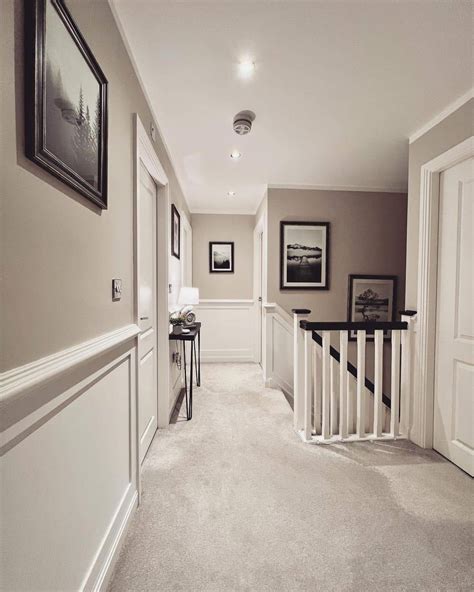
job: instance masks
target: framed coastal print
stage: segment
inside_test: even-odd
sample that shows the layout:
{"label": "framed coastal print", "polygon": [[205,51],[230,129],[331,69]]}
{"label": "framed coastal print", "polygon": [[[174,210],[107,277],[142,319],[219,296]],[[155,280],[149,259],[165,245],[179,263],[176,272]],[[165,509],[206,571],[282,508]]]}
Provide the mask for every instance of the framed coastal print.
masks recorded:
{"label": "framed coastal print", "polygon": [[[383,275],[353,275],[349,275],[348,300],[348,321],[365,322],[389,322],[395,320],[396,310],[397,276]],[[367,332],[367,340],[373,340],[374,336],[373,332]],[[356,340],[356,332],[350,332],[349,339]],[[384,339],[389,339],[389,332],[384,332]]]}
{"label": "framed coastal print", "polygon": [[225,242],[215,241],[209,243],[209,273],[234,273],[234,242]]}
{"label": "framed coastal print", "polygon": [[102,209],[107,209],[107,81],[100,67],[62,0],[31,0],[25,3],[25,155],[38,165],[83,195]]}
{"label": "framed coastal print", "polygon": [[180,259],[180,215],[177,209],[174,204],[172,204],[171,211],[171,249],[172,255],[179,259]]}
{"label": "framed coastal print", "polygon": [[329,222],[280,222],[280,289],[302,289],[309,290],[314,289],[325,290],[329,289]]}

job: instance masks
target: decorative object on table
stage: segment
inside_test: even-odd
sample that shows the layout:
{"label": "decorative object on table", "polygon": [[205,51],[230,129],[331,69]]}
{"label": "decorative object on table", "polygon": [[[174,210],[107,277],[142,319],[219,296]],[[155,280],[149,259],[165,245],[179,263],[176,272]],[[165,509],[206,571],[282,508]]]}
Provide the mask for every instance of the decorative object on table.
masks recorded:
{"label": "decorative object on table", "polygon": [[181,287],[178,299],[178,303],[184,307],[180,310],[180,314],[183,319],[183,324],[187,326],[194,326],[196,320],[196,316],[193,310],[193,306],[199,304],[199,289],[194,287]]}
{"label": "decorative object on table", "polygon": [[27,157],[103,209],[107,209],[107,80],[62,0],[31,0],[24,2],[25,12],[25,149]]}
{"label": "decorative object on table", "polygon": [[280,289],[316,289],[325,290],[329,289],[329,222],[288,222],[280,222]]}
{"label": "decorative object on table", "polygon": [[234,273],[234,242],[223,241],[213,241],[209,243],[209,273]]}
{"label": "decorative object on table", "polygon": [[[395,320],[396,310],[397,280],[397,276],[387,275],[357,275],[353,274],[349,276],[348,297],[348,321],[363,322],[389,322]],[[352,332],[348,335],[350,340],[356,340],[356,332]],[[374,336],[373,332],[367,332],[367,339],[373,340]],[[384,332],[384,338],[387,339],[390,337],[388,332]]]}
{"label": "decorative object on table", "polygon": [[173,203],[171,209],[171,249],[172,255],[179,259],[180,259],[180,215],[177,209]]}

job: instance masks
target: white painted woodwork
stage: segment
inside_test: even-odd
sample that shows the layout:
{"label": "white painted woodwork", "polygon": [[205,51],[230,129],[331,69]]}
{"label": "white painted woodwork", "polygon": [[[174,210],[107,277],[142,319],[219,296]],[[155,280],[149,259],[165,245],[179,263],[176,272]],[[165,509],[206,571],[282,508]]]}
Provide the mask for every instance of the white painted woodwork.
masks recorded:
{"label": "white painted woodwork", "polygon": [[140,162],[139,179],[138,206],[138,275],[139,289],[138,316],[140,331],[138,339],[138,365],[139,371],[138,382],[139,386],[138,395],[139,458],[142,463],[157,428],[157,407],[158,403],[157,380],[157,356],[156,317],[157,302],[156,297],[157,268],[156,253],[157,242],[156,231],[157,197],[157,187],[144,165]]}
{"label": "white painted woodwork", "polygon": [[443,172],[440,179],[438,273],[436,329],[436,360],[433,447],[472,476],[474,475],[474,270],[473,262],[474,246],[474,158],[470,158]]}
{"label": "white painted woodwork", "polygon": [[412,316],[402,315],[401,320],[408,323],[408,331],[402,331],[401,338],[401,376],[400,395],[401,399],[400,406],[400,431],[405,437],[409,438],[410,434],[411,422],[412,370],[412,341],[414,321]]}
{"label": "white painted woodwork", "polygon": [[337,361],[332,357],[330,357],[330,429],[331,435],[335,435],[339,433],[338,418],[338,401],[339,395],[338,388]]}
{"label": "white painted woodwork", "polygon": [[400,330],[392,330],[391,341],[391,403],[390,426],[390,432],[393,437],[397,437],[399,434],[399,420],[400,398]]}
{"label": "white painted woodwork", "polygon": [[202,323],[201,336],[201,362],[254,362],[256,354],[254,325],[255,321],[255,311],[253,299],[243,300],[234,299],[218,300],[203,299],[194,308],[197,319]]}
{"label": "white painted woodwork", "polygon": [[359,330],[357,333],[357,391],[356,414],[356,433],[359,438],[363,438],[365,434],[365,359],[366,337],[366,331]]}
{"label": "white painted woodwork", "polygon": [[[278,305],[264,302],[263,306],[264,314],[264,329],[263,368],[265,385],[270,388],[279,388],[290,398],[294,398],[294,382],[296,378],[294,374],[295,362],[294,358],[295,346],[294,340],[299,330],[299,320],[306,317],[302,316],[297,322],[293,317]],[[300,414],[300,429],[303,429],[303,405],[297,402],[296,407]],[[300,396],[304,397],[302,393],[304,376],[301,368],[300,387]],[[303,365],[303,349],[301,350],[300,364]],[[298,331],[293,330],[296,324]],[[294,412],[294,421],[296,422],[296,416]],[[300,337],[303,341],[303,333]]]}
{"label": "white painted woodwork", "polygon": [[[138,325],[140,314],[139,308],[140,296],[139,260],[140,222],[139,205],[140,183],[140,169],[142,165],[153,179],[158,188],[156,207],[156,222],[157,226],[156,243],[156,338],[158,356],[157,361],[157,387],[158,393],[157,416],[158,427],[164,428],[169,425],[170,401],[173,391],[170,380],[171,371],[170,348],[168,333],[169,321],[169,303],[168,282],[175,281],[175,270],[170,264],[170,204],[168,179],[148,136],[147,132],[138,115],[134,113],[135,135],[135,176],[134,199],[134,258],[136,263],[134,267],[134,286],[135,318]],[[137,381],[139,381],[139,356],[137,356]],[[181,276],[179,272],[177,278],[179,282]]]}
{"label": "white painted woodwork", "polygon": [[328,439],[330,436],[330,406],[331,402],[330,383],[330,332],[326,331],[323,331],[322,336],[323,343],[322,348],[322,435],[323,439]]}
{"label": "white painted woodwork", "polygon": [[320,347],[318,346],[313,348],[313,373],[314,395],[314,403],[313,401],[314,415],[313,422],[316,435],[317,434],[321,434],[322,424],[322,372]]}
{"label": "white painted woodwork", "polygon": [[342,438],[346,438],[348,434],[348,400],[347,396],[348,392],[347,352],[348,340],[348,335],[347,331],[341,331],[339,341],[340,353],[339,376],[339,433]]}
{"label": "white painted woodwork", "polygon": [[312,391],[312,333],[306,330],[304,333],[304,436],[307,441],[311,440],[312,432],[312,419],[311,415],[312,411],[312,400],[313,396]]}
{"label": "white painted woodwork", "polygon": [[[135,350],[133,338],[129,336],[112,347],[102,338],[96,339],[94,355],[71,369],[69,349],[56,354],[56,361],[64,359],[64,366],[57,365],[55,373],[33,387],[18,383],[15,397],[6,402],[9,417],[19,416],[29,399],[44,401],[46,396],[50,397],[47,403],[21,418],[3,433],[1,466],[2,478],[2,510],[1,533],[3,552],[2,590],[100,590],[105,588],[130,517],[137,502],[137,452],[135,366]],[[77,350],[92,350],[91,341],[77,346]]]}
{"label": "white painted woodwork", "polygon": [[413,395],[410,422],[410,439],[420,446],[430,449],[433,445],[433,429],[435,358],[438,246],[438,221],[440,174],[444,171],[474,155],[474,135],[424,164],[421,168],[420,210],[418,234],[419,238],[418,261],[417,317],[413,329],[415,336],[412,359],[413,367],[413,376],[411,380]]}
{"label": "white painted woodwork", "polygon": [[383,377],[383,348],[384,338],[383,331],[376,330],[374,338],[374,354],[375,358],[374,369],[374,417],[373,432],[375,436],[382,436],[382,399]]}

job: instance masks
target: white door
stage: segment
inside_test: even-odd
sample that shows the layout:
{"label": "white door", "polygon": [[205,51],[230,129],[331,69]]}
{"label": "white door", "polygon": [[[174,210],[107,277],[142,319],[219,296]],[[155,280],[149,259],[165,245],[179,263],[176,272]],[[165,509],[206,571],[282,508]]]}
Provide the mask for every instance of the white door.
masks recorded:
{"label": "white door", "polygon": [[263,271],[263,232],[259,232],[258,237],[258,272],[259,276],[258,285],[258,322],[259,344],[259,362],[262,367],[263,361],[263,334],[262,336],[263,328]]}
{"label": "white door", "polygon": [[140,441],[139,446],[140,462],[143,460],[157,428],[157,355],[156,322],[156,213],[157,187],[152,178],[141,162],[140,164],[140,178],[138,200],[138,281],[139,285],[138,310],[140,333],[138,341],[139,371],[138,383],[139,387],[138,404],[138,417]]}
{"label": "white door", "polygon": [[474,158],[470,158],[443,172],[440,178],[440,195],[437,304],[434,429],[434,448],[469,474],[474,475],[474,293],[474,243],[473,239],[474,223]]}

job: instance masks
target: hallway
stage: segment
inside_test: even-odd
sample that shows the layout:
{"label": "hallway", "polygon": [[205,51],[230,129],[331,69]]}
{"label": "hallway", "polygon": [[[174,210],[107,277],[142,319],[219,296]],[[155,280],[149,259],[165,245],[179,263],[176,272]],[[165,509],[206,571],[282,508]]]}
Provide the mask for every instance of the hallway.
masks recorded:
{"label": "hallway", "polygon": [[425,451],[405,442],[312,447],[301,443],[292,430],[292,413],[281,392],[263,388],[259,366],[251,364],[204,364],[201,388],[195,391],[194,416],[191,422],[180,421],[156,435],[143,468],[143,502],[134,516],[109,586],[109,592],[200,591],[204,592],[279,591],[420,590],[455,591],[469,590],[472,583],[473,503],[472,479],[432,451]]}

